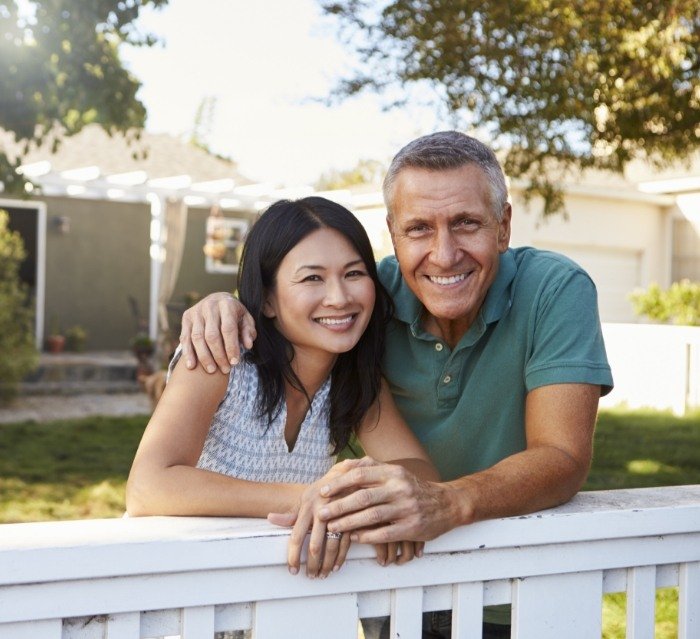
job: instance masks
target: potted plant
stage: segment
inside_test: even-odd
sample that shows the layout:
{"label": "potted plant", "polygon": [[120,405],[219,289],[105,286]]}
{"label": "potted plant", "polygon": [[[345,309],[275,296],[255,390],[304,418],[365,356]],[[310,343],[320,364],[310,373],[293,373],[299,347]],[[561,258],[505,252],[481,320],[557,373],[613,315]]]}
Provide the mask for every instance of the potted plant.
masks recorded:
{"label": "potted plant", "polygon": [[54,354],[63,352],[65,345],[66,338],[60,331],[58,320],[54,317],[52,319],[49,333],[46,338],[46,350],[50,353]]}
{"label": "potted plant", "polygon": [[155,349],[155,345],[154,342],[146,332],[138,332],[131,342],[131,348],[136,357],[140,360],[150,357],[153,353]]}
{"label": "potted plant", "polygon": [[81,325],[74,325],[65,331],[66,349],[75,352],[80,352],[84,351],[87,334],[86,330]]}

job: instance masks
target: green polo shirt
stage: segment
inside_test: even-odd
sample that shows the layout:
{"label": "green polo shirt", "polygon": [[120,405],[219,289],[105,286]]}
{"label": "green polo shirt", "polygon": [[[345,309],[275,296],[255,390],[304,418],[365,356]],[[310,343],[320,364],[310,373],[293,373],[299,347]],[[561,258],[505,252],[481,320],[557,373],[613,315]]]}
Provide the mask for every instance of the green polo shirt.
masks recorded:
{"label": "green polo shirt", "polygon": [[379,277],[395,302],[395,315],[388,329],[384,371],[400,412],[427,450],[445,481],[490,467],[505,457],[525,449],[524,418],[525,398],[528,391],[546,384],[583,383],[601,385],[603,395],[611,390],[613,382],[605,351],[598,312],[595,284],[578,265],[561,255],[527,247],[506,250],[500,257],[498,272],[476,320],[454,349],[423,329],[421,319],[423,307],[402,279],[396,259],[392,255],[379,264]]}

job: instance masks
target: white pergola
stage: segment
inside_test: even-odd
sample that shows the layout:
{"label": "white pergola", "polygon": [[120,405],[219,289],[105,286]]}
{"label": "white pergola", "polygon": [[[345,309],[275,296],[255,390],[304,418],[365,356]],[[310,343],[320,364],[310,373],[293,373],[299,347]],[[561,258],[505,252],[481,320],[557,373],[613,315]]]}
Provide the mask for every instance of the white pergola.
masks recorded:
{"label": "white pergola", "polygon": [[[292,199],[315,195],[322,196],[337,202],[352,210],[383,207],[382,195],[379,191],[357,194],[348,190],[316,191],[309,185],[282,185],[270,183],[239,184],[232,178],[196,182],[189,174],[162,177],[151,177],[143,170],[120,173],[104,174],[97,164],[56,171],[48,160],[21,165],[19,172],[39,188],[40,195],[149,204],[151,217],[150,232],[150,265],[149,334],[153,340],[158,337],[158,294],[163,266],[166,256],[165,244],[167,233],[164,214],[166,202],[170,199],[181,201],[188,207],[210,208],[216,206],[223,211],[245,213],[258,213],[279,199]],[[36,292],[43,299],[43,276],[41,282],[42,290]]]}

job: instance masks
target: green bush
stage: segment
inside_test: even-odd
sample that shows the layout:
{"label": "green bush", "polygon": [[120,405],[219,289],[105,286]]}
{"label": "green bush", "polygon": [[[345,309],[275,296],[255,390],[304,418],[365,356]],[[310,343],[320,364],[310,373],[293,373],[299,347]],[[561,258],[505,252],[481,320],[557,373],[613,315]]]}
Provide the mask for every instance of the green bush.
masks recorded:
{"label": "green bush", "polygon": [[0,354],[0,403],[5,403],[16,395],[18,384],[36,365],[37,355],[33,335],[33,315],[28,300],[27,286],[19,279],[19,268],[26,255],[20,234],[9,230],[7,213],[0,209]]}
{"label": "green bush", "polygon": [[663,290],[656,284],[651,284],[647,290],[636,290],[630,296],[636,314],[648,317],[653,320],[661,322],[671,322],[678,325],[700,326],[700,283],[685,279],[678,282],[673,283],[669,289]]}

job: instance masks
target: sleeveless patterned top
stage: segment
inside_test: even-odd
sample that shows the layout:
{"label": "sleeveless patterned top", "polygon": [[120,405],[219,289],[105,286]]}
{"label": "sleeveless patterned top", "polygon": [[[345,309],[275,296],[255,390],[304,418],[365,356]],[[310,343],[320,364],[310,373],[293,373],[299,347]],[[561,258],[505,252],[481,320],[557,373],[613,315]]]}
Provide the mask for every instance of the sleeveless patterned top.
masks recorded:
{"label": "sleeveless patterned top", "polygon": [[[256,401],[258,393],[259,377],[256,366],[242,357],[240,363],[231,369],[226,393],[212,420],[197,467],[246,480],[261,482],[312,483],[324,475],[335,462],[332,452],[329,429],[330,399],[330,377],[325,381],[312,399],[311,407],[303,421],[293,449],[289,452],[284,434],[287,411],[284,402],[270,424],[266,416],[259,416]],[[170,365],[170,374],[181,354],[179,347]]]}

